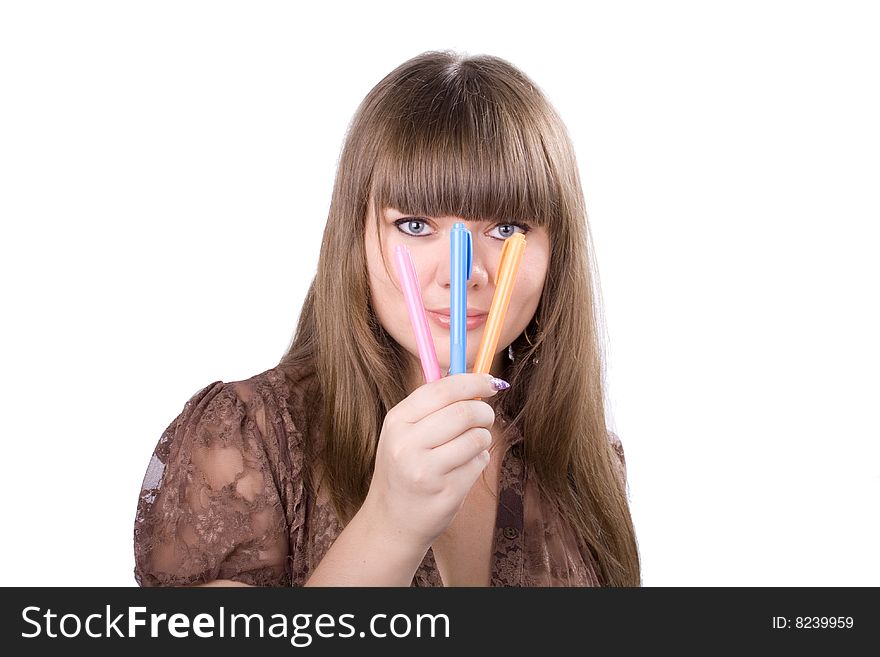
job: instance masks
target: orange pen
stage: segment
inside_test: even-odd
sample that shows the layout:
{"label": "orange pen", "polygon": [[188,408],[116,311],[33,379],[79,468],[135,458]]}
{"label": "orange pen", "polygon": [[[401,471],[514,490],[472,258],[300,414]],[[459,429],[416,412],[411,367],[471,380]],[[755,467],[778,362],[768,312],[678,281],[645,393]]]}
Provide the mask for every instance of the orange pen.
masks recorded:
{"label": "orange pen", "polygon": [[505,241],[502,250],[495,291],[476,357],[473,372],[478,373],[489,373],[497,346],[512,293],[515,280],[526,246],[526,239],[522,233],[516,233]]}

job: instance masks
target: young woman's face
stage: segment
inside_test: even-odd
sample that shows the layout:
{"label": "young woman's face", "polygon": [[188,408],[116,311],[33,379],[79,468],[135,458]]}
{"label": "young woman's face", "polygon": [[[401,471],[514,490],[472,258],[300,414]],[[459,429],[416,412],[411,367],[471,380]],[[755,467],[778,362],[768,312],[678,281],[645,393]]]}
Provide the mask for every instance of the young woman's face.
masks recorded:
{"label": "young woman's face", "polygon": [[[394,250],[397,245],[406,245],[410,251],[421,288],[421,293],[441,370],[445,376],[450,363],[449,326],[450,288],[450,233],[455,222],[463,222],[472,235],[473,253],[471,278],[467,282],[468,315],[476,316],[467,333],[467,372],[472,370],[494,294],[503,241],[517,232],[525,233],[527,244],[516,279],[491,370],[496,375],[501,373],[507,348],[529,324],[539,303],[550,258],[550,240],[545,228],[526,223],[527,230],[517,224],[466,221],[456,216],[428,217],[406,215],[392,208],[387,208],[379,219],[381,244],[377,242],[373,212],[369,212],[365,234],[365,245],[373,307],[383,328],[418,362],[418,350],[411,326],[405,301],[394,263]],[[389,271],[384,267],[380,251],[384,251]]]}

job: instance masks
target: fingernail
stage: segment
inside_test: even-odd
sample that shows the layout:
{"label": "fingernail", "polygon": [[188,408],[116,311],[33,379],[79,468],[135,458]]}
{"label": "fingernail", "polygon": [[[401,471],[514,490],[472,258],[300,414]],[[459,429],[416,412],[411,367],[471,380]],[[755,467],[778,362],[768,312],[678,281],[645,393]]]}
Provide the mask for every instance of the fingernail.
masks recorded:
{"label": "fingernail", "polygon": [[496,390],[499,391],[507,389],[510,387],[510,384],[506,381],[500,378],[492,377],[490,381],[491,386]]}

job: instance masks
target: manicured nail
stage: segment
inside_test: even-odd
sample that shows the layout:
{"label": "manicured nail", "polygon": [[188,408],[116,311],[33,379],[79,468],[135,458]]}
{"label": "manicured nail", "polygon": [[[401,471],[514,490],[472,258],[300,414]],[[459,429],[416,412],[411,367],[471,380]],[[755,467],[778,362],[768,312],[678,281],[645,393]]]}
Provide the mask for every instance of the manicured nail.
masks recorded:
{"label": "manicured nail", "polygon": [[510,384],[506,381],[500,378],[492,377],[490,381],[491,386],[496,390],[499,391],[507,389],[510,387]]}

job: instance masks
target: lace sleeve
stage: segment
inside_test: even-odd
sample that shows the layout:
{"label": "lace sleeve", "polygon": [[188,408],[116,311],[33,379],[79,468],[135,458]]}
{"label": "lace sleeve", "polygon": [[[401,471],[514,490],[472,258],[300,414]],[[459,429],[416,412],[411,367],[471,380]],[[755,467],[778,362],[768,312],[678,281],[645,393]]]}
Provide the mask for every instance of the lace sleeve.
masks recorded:
{"label": "lace sleeve", "polygon": [[230,579],[253,585],[274,586],[289,585],[287,525],[261,433],[231,384],[217,381],[196,393],[161,436],[148,467],[138,503],[134,531],[135,579],[140,586],[172,586],[202,583],[217,579]]}

